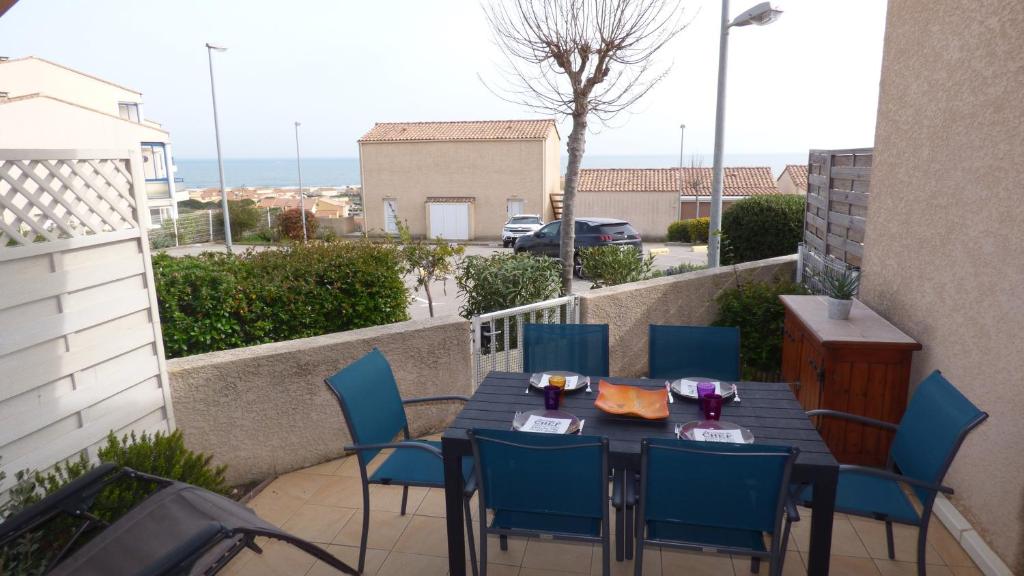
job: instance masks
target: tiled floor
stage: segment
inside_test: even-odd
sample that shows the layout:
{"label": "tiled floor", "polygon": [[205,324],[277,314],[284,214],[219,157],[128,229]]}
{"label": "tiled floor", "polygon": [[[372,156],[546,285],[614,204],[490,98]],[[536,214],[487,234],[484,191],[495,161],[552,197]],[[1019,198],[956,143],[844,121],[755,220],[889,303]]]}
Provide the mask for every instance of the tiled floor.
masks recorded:
{"label": "tiled floor", "polygon": [[[361,488],[355,459],[345,458],[278,477],[249,504],[262,517],[299,536],[315,542],[351,565],[356,566],[361,523]],[[371,521],[365,574],[381,576],[416,575],[447,575],[447,547],[443,491],[435,489],[410,488],[407,516],[400,516],[401,487],[372,486],[370,499]],[[838,576],[898,576],[915,574],[916,529],[896,525],[896,561],[887,560],[884,525],[879,522],[840,515],[835,518],[831,574]],[[496,541],[489,542],[489,576],[552,576],[558,574],[601,574],[601,547],[583,544],[512,538],[507,552],[500,551]],[[224,573],[234,575],[316,576],[338,574],[333,569],[288,545],[277,542],[266,544],[262,556],[245,551],[237,557]],[[667,550],[647,549],[644,561],[644,575],[749,575],[748,558]],[[929,576],[961,576],[982,574],[939,521],[931,522],[927,555]],[[786,575],[804,574],[810,524],[808,510],[802,510],[803,521],[795,523],[784,566]],[[633,562],[615,562],[613,556],[612,574],[633,574]]]}

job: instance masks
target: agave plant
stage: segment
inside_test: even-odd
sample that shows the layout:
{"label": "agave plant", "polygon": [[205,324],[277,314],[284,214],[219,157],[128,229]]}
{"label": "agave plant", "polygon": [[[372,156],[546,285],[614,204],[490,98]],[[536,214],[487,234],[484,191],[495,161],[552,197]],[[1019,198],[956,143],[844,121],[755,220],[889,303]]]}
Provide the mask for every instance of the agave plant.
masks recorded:
{"label": "agave plant", "polygon": [[838,300],[851,300],[857,293],[859,288],[860,274],[859,268],[846,267],[844,263],[841,268],[826,264],[822,267],[822,271],[817,274],[817,276],[828,296]]}

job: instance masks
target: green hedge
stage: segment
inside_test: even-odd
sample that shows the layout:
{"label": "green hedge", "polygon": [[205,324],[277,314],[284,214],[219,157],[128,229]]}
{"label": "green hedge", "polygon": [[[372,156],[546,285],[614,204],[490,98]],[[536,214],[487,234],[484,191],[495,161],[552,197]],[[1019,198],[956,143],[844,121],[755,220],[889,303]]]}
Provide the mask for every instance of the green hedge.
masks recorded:
{"label": "green hedge", "polygon": [[560,264],[556,259],[528,254],[495,253],[490,256],[471,255],[463,259],[458,268],[455,279],[462,302],[460,313],[464,318],[542,301],[558,297],[561,289]]}
{"label": "green hedge", "polygon": [[614,244],[580,249],[583,277],[591,281],[593,288],[597,288],[634,282],[651,278],[654,259],[653,255],[644,256],[640,250],[632,246],[623,247]]}
{"label": "green hedge", "polygon": [[689,235],[692,242],[702,244],[708,244],[710,219],[707,217],[701,217],[687,220],[686,221],[689,231]]}
{"label": "green hedge", "polygon": [[751,197],[736,202],[722,214],[722,233],[723,237],[722,264],[732,264],[758,260],[795,253],[802,236],[805,200],[802,196],[777,194]]}
{"label": "green hedge", "polygon": [[689,225],[687,220],[678,220],[670,224],[667,231],[667,240],[671,242],[678,242],[689,243],[691,238]]}
{"label": "green hedge", "polygon": [[197,256],[174,258],[162,253],[152,257],[166,355],[171,358],[213,351],[312,336],[407,320],[408,293],[402,279],[399,255],[393,247],[362,242],[299,244],[285,249],[233,255],[207,252]]}

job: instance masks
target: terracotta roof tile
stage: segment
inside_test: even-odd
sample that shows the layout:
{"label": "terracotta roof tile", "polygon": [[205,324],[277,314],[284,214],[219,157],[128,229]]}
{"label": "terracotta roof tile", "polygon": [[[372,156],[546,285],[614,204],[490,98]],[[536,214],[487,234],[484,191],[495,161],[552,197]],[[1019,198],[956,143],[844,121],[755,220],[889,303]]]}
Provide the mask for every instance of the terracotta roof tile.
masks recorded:
{"label": "terracotta roof tile", "polygon": [[[670,192],[680,190],[680,168],[655,168],[651,169],[581,169],[578,192],[638,191],[643,192]],[[726,167],[724,171],[723,196],[747,196],[767,194],[776,194],[778,190],[770,167]],[[712,167],[699,167],[682,169],[684,195],[710,196],[712,179]]]}
{"label": "terracotta roof tile", "polygon": [[783,170],[783,174],[788,172],[797,188],[806,191],[808,184],[808,174],[807,165],[794,165],[790,164]]}
{"label": "terracotta roof tile", "polygon": [[358,142],[440,141],[489,140],[525,140],[544,139],[555,126],[555,121],[551,119],[536,120],[468,121],[444,122],[419,122],[377,123]]}

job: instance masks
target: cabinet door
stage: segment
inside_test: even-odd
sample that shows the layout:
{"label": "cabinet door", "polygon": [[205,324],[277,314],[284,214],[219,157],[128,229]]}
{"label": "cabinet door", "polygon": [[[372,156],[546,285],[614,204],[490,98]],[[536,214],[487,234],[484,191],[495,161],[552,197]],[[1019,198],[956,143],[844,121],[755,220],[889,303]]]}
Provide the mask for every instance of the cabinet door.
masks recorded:
{"label": "cabinet door", "polygon": [[783,332],[783,342],[781,366],[781,374],[784,382],[789,383],[794,393],[798,394],[799,386],[796,385],[800,379],[801,353],[803,337],[803,329],[800,323],[792,314],[787,311],[785,318]]}
{"label": "cabinet door", "polygon": [[820,409],[823,368],[823,351],[806,333],[802,339],[800,362],[800,375],[799,380],[800,386],[796,396],[805,410]]}

